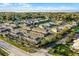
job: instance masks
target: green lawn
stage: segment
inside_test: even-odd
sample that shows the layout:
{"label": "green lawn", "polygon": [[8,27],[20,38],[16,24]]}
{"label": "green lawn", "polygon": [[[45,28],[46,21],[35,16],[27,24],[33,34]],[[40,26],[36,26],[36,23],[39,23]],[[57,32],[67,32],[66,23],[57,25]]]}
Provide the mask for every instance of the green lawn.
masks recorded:
{"label": "green lawn", "polygon": [[0,46],[0,54],[3,56],[8,56],[9,54],[4,48]]}

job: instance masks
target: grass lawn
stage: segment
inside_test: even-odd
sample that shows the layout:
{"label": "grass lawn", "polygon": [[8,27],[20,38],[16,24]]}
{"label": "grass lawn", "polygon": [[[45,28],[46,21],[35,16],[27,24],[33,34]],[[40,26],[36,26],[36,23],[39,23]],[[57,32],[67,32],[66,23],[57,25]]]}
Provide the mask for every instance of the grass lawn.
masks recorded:
{"label": "grass lawn", "polygon": [[8,56],[9,54],[4,48],[0,46],[0,54],[3,56]]}

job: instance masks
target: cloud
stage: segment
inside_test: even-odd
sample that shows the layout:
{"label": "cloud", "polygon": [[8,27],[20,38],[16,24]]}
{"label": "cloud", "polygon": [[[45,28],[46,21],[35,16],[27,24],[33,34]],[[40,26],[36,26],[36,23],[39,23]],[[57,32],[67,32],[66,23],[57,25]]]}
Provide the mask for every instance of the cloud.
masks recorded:
{"label": "cloud", "polygon": [[76,8],[68,6],[62,6],[54,9],[58,10],[76,10]]}
{"label": "cloud", "polygon": [[31,4],[25,3],[0,3],[0,11],[21,11],[26,10],[26,9],[31,7]]}
{"label": "cloud", "polygon": [[0,9],[0,10],[5,11],[37,11],[37,12],[41,11],[45,12],[44,11],[48,12],[49,11],[54,11],[55,12],[60,11],[58,12],[65,11],[75,11],[79,10],[79,9],[71,6],[55,6],[57,7],[53,6],[47,6],[49,7],[45,6],[47,7],[43,6],[36,6],[38,7],[31,5],[33,4],[25,3],[3,3],[1,4],[0,2],[0,7],[3,7],[1,8]]}
{"label": "cloud", "polygon": [[31,7],[31,4],[23,3],[24,4],[21,3],[17,4],[21,7],[26,8],[27,7]]}
{"label": "cloud", "polygon": [[17,8],[18,7],[22,7],[23,8],[27,7],[31,7],[31,4],[25,3],[0,3],[0,7],[4,7],[9,8],[11,7],[9,6]]}
{"label": "cloud", "polygon": [[55,7],[52,7],[48,6],[50,7],[46,7],[38,6],[40,7],[33,8],[29,8],[30,12],[31,10],[34,11],[75,11],[78,10],[74,7],[66,6]]}
{"label": "cloud", "polygon": [[8,3],[0,3],[0,7],[3,7],[11,5]]}

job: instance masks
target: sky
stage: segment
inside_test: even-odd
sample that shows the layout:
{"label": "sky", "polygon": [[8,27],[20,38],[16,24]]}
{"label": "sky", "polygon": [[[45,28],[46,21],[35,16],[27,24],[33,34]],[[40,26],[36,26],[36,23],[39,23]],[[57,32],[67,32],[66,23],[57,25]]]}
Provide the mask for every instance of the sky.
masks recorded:
{"label": "sky", "polygon": [[67,11],[71,11],[69,12],[75,11],[79,11],[79,3],[0,3],[0,11],[60,11],[58,12]]}

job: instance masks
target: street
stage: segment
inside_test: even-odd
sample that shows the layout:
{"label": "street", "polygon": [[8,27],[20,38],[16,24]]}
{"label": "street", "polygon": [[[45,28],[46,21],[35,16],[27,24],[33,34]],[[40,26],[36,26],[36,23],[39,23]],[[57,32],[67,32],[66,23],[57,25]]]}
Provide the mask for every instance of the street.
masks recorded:
{"label": "street", "polygon": [[28,56],[29,54],[22,50],[10,44],[5,42],[6,41],[0,40],[0,46],[4,47],[6,50],[10,52],[10,55],[8,56]]}

